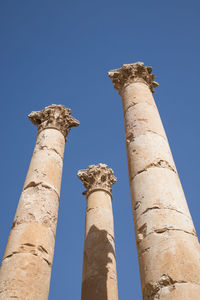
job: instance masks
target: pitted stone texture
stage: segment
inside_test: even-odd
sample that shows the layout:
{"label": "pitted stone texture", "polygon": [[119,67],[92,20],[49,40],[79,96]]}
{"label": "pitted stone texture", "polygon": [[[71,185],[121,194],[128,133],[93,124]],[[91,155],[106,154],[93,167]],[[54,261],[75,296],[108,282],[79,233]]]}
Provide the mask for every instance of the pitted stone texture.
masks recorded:
{"label": "pitted stone texture", "polygon": [[138,63],[127,64],[123,64],[121,68],[112,70],[108,72],[109,77],[113,80],[114,88],[120,91],[127,85],[133,82],[141,81],[148,85],[151,91],[154,92],[154,88],[158,86],[159,85],[158,83],[154,81],[155,77],[154,74],[150,74],[152,73],[152,67],[148,67],[144,66],[144,63],[140,62],[136,62]]}
{"label": "pitted stone texture", "polygon": [[151,209],[143,215],[137,218],[135,222],[136,232],[136,239],[138,243],[149,235],[155,233],[161,234],[162,233],[169,231],[182,231],[186,233],[194,235],[196,238],[196,234],[192,220],[183,214],[177,214],[177,212],[173,210]]}
{"label": "pitted stone texture", "polygon": [[155,107],[156,107],[153,96],[148,86],[141,82],[133,82],[126,86],[126,88],[121,91],[120,94],[122,98],[124,113],[124,114],[132,107],[140,103],[146,103]]}
{"label": "pitted stone texture", "polygon": [[47,227],[51,229],[54,235],[56,234],[57,216],[58,212],[59,198],[56,192],[47,186],[42,186],[44,185],[40,184],[39,185],[31,187],[27,189],[22,193],[16,213],[13,224],[13,228],[18,225],[23,223],[27,223],[36,222]]}
{"label": "pitted stone texture", "polygon": [[87,168],[89,169],[81,170],[77,174],[86,189],[86,191],[82,193],[88,195],[93,191],[96,190],[104,190],[111,194],[112,192],[112,185],[116,182],[116,178],[113,174],[113,170],[111,169],[105,164],[99,163],[101,164],[95,165],[91,165]]}
{"label": "pitted stone texture", "polygon": [[[200,267],[199,263],[200,257],[199,244],[197,238],[194,236],[181,231],[167,231],[163,234],[155,233],[148,236],[140,242],[139,260],[143,294],[144,299],[158,299],[151,297],[149,286],[155,287],[160,281],[165,273],[173,282],[184,283],[192,283],[200,286]],[[162,284],[158,290],[153,289],[155,294],[162,288]],[[199,294],[193,299],[198,299]],[[165,285],[169,287],[169,284]]]}
{"label": "pitted stone texture", "polygon": [[133,200],[133,213],[136,219],[142,215],[153,209],[158,209],[167,210],[166,213],[167,214],[169,210],[173,210],[177,212],[177,219],[179,214],[183,214],[191,220],[191,216],[187,205],[182,187],[179,179],[176,173],[172,172],[167,168],[150,168],[134,177],[130,184],[131,196]]}
{"label": "pitted stone texture", "polygon": [[127,139],[127,144],[128,162],[131,176],[131,180],[137,175],[145,171],[150,168],[166,168],[176,173],[176,169],[171,153],[170,149],[166,140],[161,136],[150,133],[145,135],[141,135],[137,137],[130,143]]}
{"label": "pitted stone texture", "polygon": [[64,150],[65,146],[65,141],[63,137],[63,134],[59,131],[50,129],[46,129],[38,134],[36,143],[35,152],[41,150],[47,150],[55,152],[57,154],[63,159]]}
{"label": "pitted stone texture", "polygon": [[45,260],[38,256],[33,255],[29,253],[20,253],[12,256],[4,260],[2,263],[0,271],[0,300],[6,300],[15,298],[22,300],[48,300],[48,294],[50,278],[50,273],[51,267]]}
{"label": "pitted stone texture", "polygon": [[101,299],[114,300],[118,299],[117,277],[116,270],[115,245],[114,240],[114,231],[112,207],[111,195],[103,190],[95,190],[87,196],[87,202],[85,232],[84,255],[83,267],[82,288],[82,293],[81,300],[97,300]]}
{"label": "pitted stone texture", "polygon": [[78,121],[74,118],[71,115],[71,109],[67,108],[66,109],[64,105],[57,105],[53,104],[40,111],[34,111],[30,113],[28,117],[29,117],[33,124],[37,126],[39,132],[47,128],[53,128],[57,129],[62,132],[65,138],[66,137],[70,131],[71,127],[77,126],[79,125],[79,121]]}
{"label": "pitted stone texture", "polygon": [[56,153],[52,151],[46,150],[45,151],[41,150],[42,151],[38,151],[34,152],[31,161],[29,168],[24,185],[24,189],[27,189],[29,187],[38,185],[42,183],[44,186],[51,187],[58,193],[59,195],[60,191],[62,172],[62,167],[63,163],[61,157],[56,154]]}
{"label": "pitted stone texture", "polygon": [[159,114],[156,107],[145,102],[141,102],[136,105],[129,108],[126,113],[125,120],[125,124],[127,139],[133,139],[140,135],[143,135],[147,133],[153,133],[161,136],[167,140],[165,132],[161,122]]}
{"label": "pitted stone texture", "polygon": [[114,239],[113,234],[114,230],[113,219],[112,208],[112,204],[110,200],[110,196],[106,192],[100,191],[95,191],[97,192],[91,194],[89,198],[89,201],[87,201],[87,205],[86,214],[87,214],[85,230],[86,230],[85,234],[87,235],[91,227],[95,224],[95,225],[99,230],[103,230],[105,229],[111,234],[112,238],[112,240]]}
{"label": "pitted stone texture", "polygon": [[61,182],[63,162],[64,149],[65,145],[65,141],[63,135],[58,130],[52,129],[48,129],[44,131],[38,133],[36,144],[31,161],[24,185],[24,190],[30,187],[33,187],[39,185],[43,185],[43,187],[50,188],[56,192],[59,198]]}
{"label": "pitted stone texture", "polygon": [[15,227],[11,232],[9,237],[8,242],[4,255],[3,260],[15,255],[22,253],[26,253],[40,257],[46,261],[51,266],[53,259],[54,245],[55,237],[50,229],[40,224],[32,222],[33,223],[29,223],[21,224]]}
{"label": "pitted stone texture", "polygon": [[[162,286],[162,287],[155,296],[152,297],[152,299],[173,300],[178,300],[176,299],[186,300],[191,299],[195,300],[199,300],[200,290],[200,286],[194,283],[180,282],[173,282],[168,285],[164,286]],[[147,298],[143,300],[149,300],[149,298]]]}

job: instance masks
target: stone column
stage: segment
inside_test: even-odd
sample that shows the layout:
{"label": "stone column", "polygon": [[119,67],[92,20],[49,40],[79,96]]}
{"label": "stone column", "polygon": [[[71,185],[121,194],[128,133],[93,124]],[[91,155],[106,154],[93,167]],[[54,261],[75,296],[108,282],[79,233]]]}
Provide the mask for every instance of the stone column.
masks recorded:
{"label": "stone column", "polygon": [[104,164],[99,164],[97,165],[92,165],[86,170],[82,170],[78,172],[78,176],[87,190],[82,194],[86,194],[87,203],[85,229],[84,260],[83,263],[82,290],[81,300],[117,300],[118,298],[117,280],[114,236],[114,231],[112,207],[112,185],[116,182],[116,178],[114,177],[112,169],[110,169]]}
{"label": "stone column", "polygon": [[133,64],[124,65],[119,69],[113,70],[109,72],[109,76],[112,80],[122,99],[124,112],[125,130],[130,186],[136,238],[140,269],[143,299],[182,299],[200,299],[200,252],[198,240],[173,159],[162,123],[152,95],[154,88],[159,85],[154,81],[151,67],[145,67],[143,63],[138,62]]}
{"label": "stone column", "polygon": [[50,105],[43,110],[33,112],[29,115],[29,119],[37,126],[38,132],[36,144],[16,213],[1,266],[0,273],[0,300],[6,300],[15,298],[22,300],[47,300],[48,296],[54,248],[58,210],[63,162],[63,158],[65,143],[65,139],[71,127],[80,125],[71,115],[71,110],[61,105]]}

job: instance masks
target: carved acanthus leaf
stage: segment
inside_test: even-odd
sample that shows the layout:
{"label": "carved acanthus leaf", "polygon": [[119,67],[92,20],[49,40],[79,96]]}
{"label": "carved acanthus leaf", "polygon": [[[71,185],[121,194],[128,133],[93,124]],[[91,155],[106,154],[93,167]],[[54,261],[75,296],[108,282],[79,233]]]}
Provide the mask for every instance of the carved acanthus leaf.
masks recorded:
{"label": "carved acanthus leaf", "polygon": [[101,164],[95,165],[91,165],[87,168],[89,169],[81,170],[77,174],[86,189],[86,191],[82,193],[88,195],[93,191],[96,190],[104,190],[108,192],[111,196],[112,190],[112,186],[117,180],[115,176],[113,174],[113,170],[111,169],[105,164],[99,163]]}
{"label": "carved acanthus leaf", "polygon": [[133,82],[140,81],[141,81],[147,84],[152,92],[153,94],[154,92],[154,88],[160,85],[158,83],[154,81],[155,77],[155,75],[150,73],[152,73],[152,67],[146,66],[144,66],[144,63],[140,62],[135,62],[137,63],[127,64],[123,64],[121,68],[112,70],[108,72],[109,77],[112,79],[114,86],[115,89],[119,90],[119,92],[121,91],[123,87]]}
{"label": "carved acanthus leaf", "polygon": [[79,125],[79,121],[72,117],[71,114],[71,109],[67,108],[63,105],[57,105],[53,104],[49,106],[40,111],[35,111],[31,112],[28,116],[32,123],[37,126],[39,132],[47,128],[53,128],[57,129],[63,133],[64,137],[66,137],[70,131],[71,127],[77,126]]}

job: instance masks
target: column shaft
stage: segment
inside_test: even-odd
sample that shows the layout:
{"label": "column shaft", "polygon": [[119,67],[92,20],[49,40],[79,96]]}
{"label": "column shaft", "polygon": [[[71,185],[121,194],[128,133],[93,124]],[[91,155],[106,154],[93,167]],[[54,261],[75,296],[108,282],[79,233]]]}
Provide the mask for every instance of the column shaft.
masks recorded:
{"label": "column shaft", "polygon": [[62,132],[55,128],[45,128],[38,133],[36,144],[22,192],[14,220],[1,266],[0,273],[0,300],[11,299],[16,298],[22,300],[47,300],[48,296],[54,248],[58,210],[62,172],[64,148],[65,146],[65,138]]}
{"label": "column shaft", "polygon": [[111,197],[105,191],[97,191],[90,194],[87,200],[86,218],[85,233],[84,256],[82,286],[82,300],[93,300],[97,299],[114,300],[118,299],[117,292],[117,285],[116,268],[115,253],[114,236],[113,219]]}
{"label": "column shaft", "polygon": [[177,172],[163,126],[150,89],[150,85],[142,73],[135,75],[135,79],[128,77],[129,81],[121,87],[120,92],[123,102],[126,141],[130,186],[138,254],[143,295],[143,299],[199,299],[200,291],[200,253],[199,244],[187,204]]}
{"label": "column shaft", "polygon": [[[102,188],[92,190],[88,193],[87,198],[86,218],[85,225],[85,232],[84,253],[82,283],[82,291],[81,300],[117,300],[118,298],[116,263],[115,251],[114,232],[112,204],[111,194]],[[80,175],[81,180],[83,179]],[[102,176],[104,176],[102,171]],[[106,166],[101,164],[99,165]]]}

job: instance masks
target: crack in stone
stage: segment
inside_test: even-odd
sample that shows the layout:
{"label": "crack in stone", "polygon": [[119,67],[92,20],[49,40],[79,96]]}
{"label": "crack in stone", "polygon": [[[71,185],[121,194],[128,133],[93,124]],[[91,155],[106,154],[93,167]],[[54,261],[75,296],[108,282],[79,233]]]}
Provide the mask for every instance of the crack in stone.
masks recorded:
{"label": "crack in stone", "polygon": [[[4,293],[5,292],[9,292],[11,291],[6,288],[2,289],[4,290],[0,290],[0,294]],[[10,295],[12,296],[9,296],[9,298],[12,298],[19,299],[19,297],[14,295]],[[6,283],[5,282],[5,284],[6,284]]]}
{"label": "crack in stone", "polygon": [[52,265],[51,262],[50,263],[47,259],[43,258],[42,258],[50,267]]}
{"label": "crack in stone", "polygon": [[41,245],[39,245],[37,249],[42,252],[44,252],[48,254],[48,251]]}
{"label": "crack in stone", "polygon": [[138,229],[137,240],[138,243],[142,240],[147,236],[147,224],[146,223],[144,224]]}
{"label": "crack in stone", "polygon": [[110,236],[115,243],[114,235],[113,237],[110,233],[108,233],[107,231],[108,236]]}
{"label": "crack in stone", "polygon": [[92,210],[95,210],[96,208],[97,207],[93,208],[89,208],[86,210],[86,214],[87,213]]}
{"label": "crack in stone", "polygon": [[35,187],[40,186],[51,190],[55,192],[58,198],[59,201],[60,197],[59,194],[54,187],[47,184],[48,183],[38,182],[32,181],[24,187],[23,191],[24,191],[31,187]]}
{"label": "crack in stone", "polygon": [[[144,136],[150,133],[151,134],[157,135],[162,138],[165,142],[168,142],[167,138],[160,134],[154,131],[147,129],[146,129],[145,133],[138,135],[135,136],[134,133],[134,130],[132,130],[133,132],[129,132],[126,138],[126,142],[129,146],[130,143],[135,141],[135,139],[141,136]],[[137,119],[138,121],[142,121],[147,122],[147,119]],[[135,127],[137,127],[137,125],[133,125],[133,129]],[[135,148],[132,152],[136,152]]]}
{"label": "crack in stone", "polygon": [[38,222],[34,221],[32,222],[29,220],[24,219],[20,220],[17,219],[15,220],[14,221],[11,228],[12,229],[19,225],[24,224],[36,223],[46,227],[47,229],[48,227],[51,231],[55,239],[56,232],[55,234],[55,232],[52,228],[51,224],[50,226],[47,226],[42,223],[37,221]]}
{"label": "crack in stone", "polygon": [[[194,236],[197,237],[197,236],[196,232],[190,232],[182,229],[170,228],[164,227],[166,228],[155,229],[154,232],[158,234],[162,233],[161,234],[167,231],[181,231]],[[150,232],[148,235],[151,234]]]}
{"label": "crack in stone", "polygon": [[150,249],[150,247],[146,247],[148,248],[143,249],[140,254],[139,256],[140,256],[146,252],[148,252]]}
{"label": "crack in stone", "polygon": [[[188,218],[190,221],[191,219],[191,218],[182,212],[174,208],[166,207],[160,207],[156,205],[155,206],[148,208],[140,214],[143,215],[150,211],[159,209],[162,210],[171,210],[181,214]],[[136,207],[135,210],[137,209]]]}
{"label": "crack in stone", "polygon": [[14,251],[13,252],[2,259],[2,261],[3,261],[8,258],[12,257],[13,255],[21,253],[22,252]]}
{"label": "crack in stone", "polygon": [[140,207],[141,203],[141,201],[138,201],[135,203],[134,210],[136,210]]}
{"label": "crack in stone", "polygon": [[50,266],[53,264],[45,258],[40,256],[36,253],[30,252],[17,251],[13,251],[10,255],[8,255],[2,259],[2,262],[7,259],[17,254],[28,254],[39,257],[40,258],[43,260]]}
{"label": "crack in stone", "polygon": [[25,243],[23,244],[21,245],[24,246],[22,245],[26,246],[35,247],[35,245],[30,243]]}
{"label": "crack in stone", "polygon": [[[2,290],[0,290],[0,294],[10,292],[10,290],[9,290],[6,288]],[[19,299],[19,297],[17,296],[9,296],[9,298],[15,299]],[[5,282],[5,284],[6,284],[6,283]]]}
{"label": "crack in stone", "polygon": [[168,287],[172,292],[175,288],[175,285],[178,284],[186,284],[188,283],[198,285],[197,283],[185,281],[179,280],[173,280],[169,275],[165,274],[163,274],[160,279],[160,280],[154,283],[147,283],[145,286],[143,290],[144,300],[159,299],[161,299],[160,298],[159,294],[162,288],[164,288]]}
{"label": "crack in stone", "polygon": [[39,150],[46,150],[44,149],[55,152],[61,159],[63,159],[59,152],[54,148],[51,148],[45,145],[46,146],[42,146],[37,143],[35,144],[37,145],[39,149],[36,149],[35,153]]}
{"label": "crack in stone", "polygon": [[167,141],[166,137],[152,130],[148,129],[147,131],[148,133],[152,133],[157,135],[161,137],[166,141]]}
{"label": "crack in stone", "polygon": [[143,118],[137,118],[138,121],[142,121],[143,122],[148,123],[148,120]]}
{"label": "crack in stone", "polygon": [[152,163],[148,165],[143,169],[139,171],[133,176],[131,180],[132,180],[138,175],[143,172],[147,171],[150,168],[155,168],[153,167],[162,168],[166,168],[172,171],[177,174],[176,170],[165,160],[159,160],[158,162]]}
{"label": "crack in stone", "polygon": [[[102,208],[98,206],[96,207],[94,207],[86,209],[86,213],[87,213],[93,210],[101,210]],[[109,209],[103,209],[107,211]]]}
{"label": "crack in stone", "polygon": [[143,291],[144,293],[144,299],[154,299],[154,298],[160,291],[163,287],[172,287],[172,289],[175,289],[175,287],[173,286],[175,282],[171,277],[166,274],[163,274],[160,279],[160,280],[154,283],[147,283]]}
{"label": "crack in stone", "polygon": [[131,107],[133,107],[138,104],[144,103],[148,105],[153,106],[155,109],[155,105],[150,103],[146,101],[142,101],[140,102],[132,102],[126,109],[125,111],[124,109],[124,116],[126,114]]}
{"label": "crack in stone", "polygon": [[189,234],[197,238],[197,235],[195,231],[191,232],[181,229],[175,228],[167,228],[167,227],[156,229],[152,231],[147,234],[147,225],[146,223],[138,229],[137,242],[138,243],[139,243],[144,239],[150,235],[153,234],[161,234],[171,231],[179,231],[183,232],[187,234]]}
{"label": "crack in stone", "polygon": [[126,143],[129,144],[135,140],[134,134],[131,132],[127,135],[126,139]]}
{"label": "crack in stone", "polygon": [[129,105],[128,106],[126,109],[125,111],[124,109],[124,117],[125,115],[130,108],[135,106],[136,105],[140,103],[141,102],[133,102]]}
{"label": "crack in stone", "polygon": [[116,278],[111,276],[109,276],[110,279],[116,281]]}
{"label": "crack in stone", "polygon": [[[140,214],[142,215],[150,211],[160,209],[162,209],[158,206],[154,206],[150,208],[148,208],[143,212]],[[136,207],[135,209],[137,209]]]}

